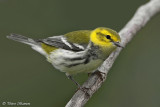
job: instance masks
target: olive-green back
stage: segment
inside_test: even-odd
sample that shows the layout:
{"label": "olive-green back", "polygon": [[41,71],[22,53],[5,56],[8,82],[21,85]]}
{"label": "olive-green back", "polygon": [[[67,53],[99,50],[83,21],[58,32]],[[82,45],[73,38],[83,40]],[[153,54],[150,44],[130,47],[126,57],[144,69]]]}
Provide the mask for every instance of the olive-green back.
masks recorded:
{"label": "olive-green back", "polygon": [[78,30],[80,31],[76,31],[70,32],[64,35],[66,37],[68,41],[68,42],[80,44],[85,45],[87,45],[90,39],[90,36],[91,30]]}

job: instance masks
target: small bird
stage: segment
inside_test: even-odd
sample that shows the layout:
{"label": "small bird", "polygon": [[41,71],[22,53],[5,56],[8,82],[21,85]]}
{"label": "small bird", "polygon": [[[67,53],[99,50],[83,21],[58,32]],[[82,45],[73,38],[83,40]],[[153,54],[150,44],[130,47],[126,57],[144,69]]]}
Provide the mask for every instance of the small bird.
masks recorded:
{"label": "small bird", "polygon": [[46,57],[48,61],[49,62],[57,69],[62,72],[66,72],[65,73],[69,79],[70,79],[80,88],[81,86],[73,79],[73,75],[79,73],[83,72],[88,73],[93,73],[104,61],[117,47],[122,47],[120,44],[121,40],[119,34],[115,31],[109,28],[103,27],[99,27],[93,30],[82,30],[70,32],[66,34],[58,36],[55,36],[49,37],[45,39],[34,39],[23,36],[22,35],[12,34],[9,36],[7,36],[7,38],[26,44],[30,45],[34,50],[40,53]]}

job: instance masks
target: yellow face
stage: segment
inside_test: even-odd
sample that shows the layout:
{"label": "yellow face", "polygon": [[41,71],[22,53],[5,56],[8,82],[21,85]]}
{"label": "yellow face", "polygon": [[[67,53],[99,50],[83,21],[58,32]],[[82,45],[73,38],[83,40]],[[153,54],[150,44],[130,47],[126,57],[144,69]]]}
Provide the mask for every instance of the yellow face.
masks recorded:
{"label": "yellow face", "polygon": [[121,40],[119,34],[115,31],[111,29],[103,27],[99,27],[101,28],[95,28],[97,29],[93,30],[90,36],[91,41],[95,44],[97,45],[107,47],[114,46],[123,47],[121,46],[120,46],[120,42]]}

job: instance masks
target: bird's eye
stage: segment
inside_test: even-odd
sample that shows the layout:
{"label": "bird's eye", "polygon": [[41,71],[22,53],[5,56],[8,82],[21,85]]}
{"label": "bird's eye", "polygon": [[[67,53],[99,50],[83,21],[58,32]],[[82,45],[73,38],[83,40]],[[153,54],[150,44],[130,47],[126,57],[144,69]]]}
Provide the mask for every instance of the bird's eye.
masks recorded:
{"label": "bird's eye", "polygon": [[111,36],[110,35],[106,35],[107,40],[108,39],[111,39]]}

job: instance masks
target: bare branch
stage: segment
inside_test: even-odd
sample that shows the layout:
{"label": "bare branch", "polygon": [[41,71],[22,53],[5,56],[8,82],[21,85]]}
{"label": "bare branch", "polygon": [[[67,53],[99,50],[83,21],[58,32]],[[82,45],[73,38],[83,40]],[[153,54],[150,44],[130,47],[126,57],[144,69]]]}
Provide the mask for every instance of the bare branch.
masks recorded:
{"label": "bare branch", "polygon": [[[100,88],[102,84],[106,79],[108,71],[109,71],[113,64],[115,60],[121,51],[123,49],[118,48],[117,50],[110,55],[98,70],[89,77],[89,79],[81,86],[84,87],[86,89],[85,91],[79,90],[75,93],[71,99],[67,104],[66,107],[81,107],[85,105],[83,104],[87,104],[86,103],[96,91]],[[160,0],[151,0],[151,1],[139,7],[134,16],[133,17],[119,33],[121,37],[122,41],[122,45],[125,46],[135,35],[152,17],[160,11]]]}

